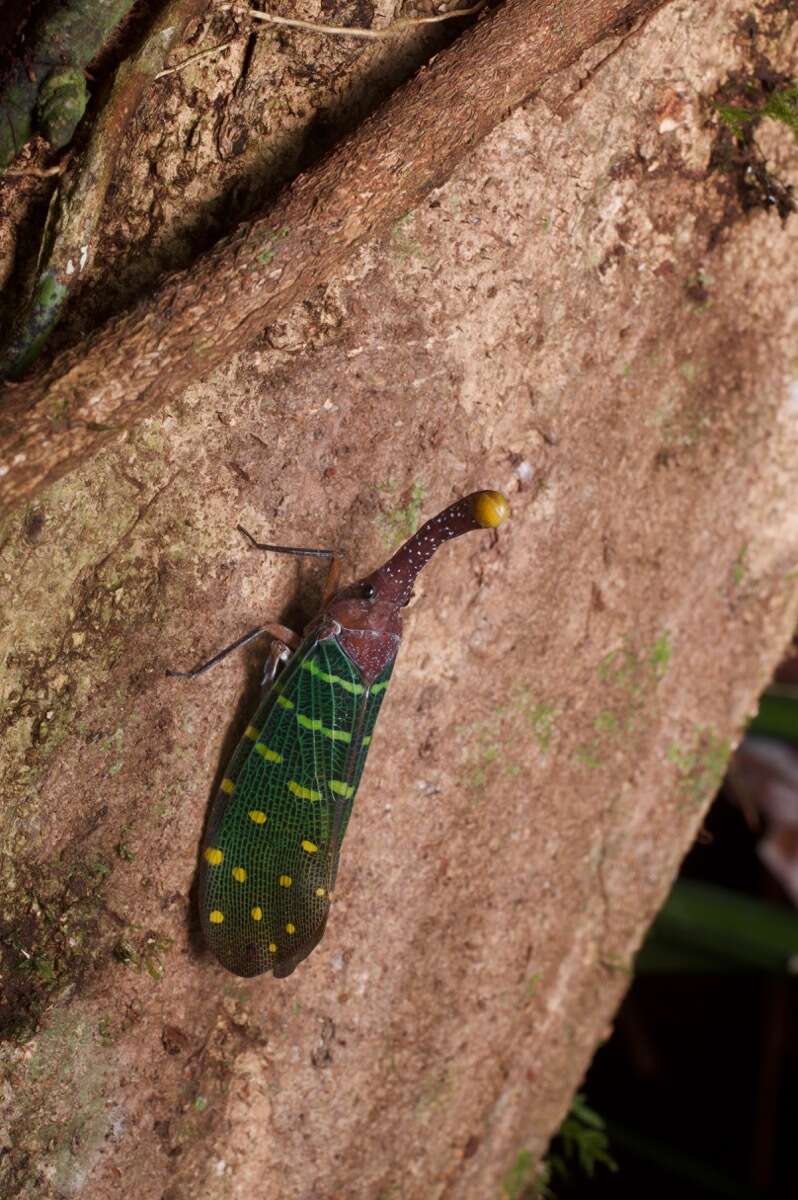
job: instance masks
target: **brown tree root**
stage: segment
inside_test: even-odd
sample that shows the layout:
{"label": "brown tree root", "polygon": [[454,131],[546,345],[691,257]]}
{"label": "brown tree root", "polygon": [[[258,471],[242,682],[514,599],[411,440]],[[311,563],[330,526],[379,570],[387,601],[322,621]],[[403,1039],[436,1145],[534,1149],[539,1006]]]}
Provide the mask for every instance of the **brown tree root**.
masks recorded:
{"label": "brown tree root", "polygon": [[597,41],[662,7],[668,0],[508,0],[502,8],[465,33],[312,170],[297,179],[266,215],[240,226],[187,269],[166,276],[158,289],[127,314],[114,318],[74,348],[60,355],[46,373],[3,391],[0,418],[0,503],[7,505],[29,496],[87,459],[109,438],[152,412],[250,341],[301,297],[334,275],[357,246],[378,234],[448,178],[457,162],[515,106]]}

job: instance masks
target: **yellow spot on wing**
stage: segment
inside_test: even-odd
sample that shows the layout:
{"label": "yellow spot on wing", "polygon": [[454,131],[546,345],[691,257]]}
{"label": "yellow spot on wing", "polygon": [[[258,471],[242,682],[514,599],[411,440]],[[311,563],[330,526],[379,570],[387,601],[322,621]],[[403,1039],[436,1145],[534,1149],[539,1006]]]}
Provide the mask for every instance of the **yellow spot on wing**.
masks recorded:
{"label": "yellow spot on wing", "polygon": [[261,907],[256,906],[251,909],[251,916],[253,920],[257,921],[261,921],[263,917],[263,912]]}
{"label": "yellow spot on wing", "polygon": [[207,847],[204,852],[204,858],[211,866],[217,866],[222,863],[224,856],[223,851],[220,849],[212,847]]}
{"label": "yellow spot on wing", "polygon": [[286,709],[294,709],[294,703],[289,699],[283,695],[277,695],[277,704]]}
{"label": "yellow spot on wing", "polygon": [[287,788],[291,793],[299,798],[305,799],[313,801],[317,801],[321,799],[321,793],[313,789],[305,787],[295,781],[292,780],[287,783]]}
{"label": "yellow spot on wing", "polygon": [[246,728],[244,735],[245,737],[250,739],[256,742],[259,735],[258,729],[256,729],[251,725]]}
{"label": "yellow spot on wing", "polygon": [[273,954],[277,952],[277,945],[272,942],[268,945],[269,952]]}
{"label": "yellow spot on wing", "polygon": [[332,740],[348,743],[351,741],[351,733],[348,731],[325,727],[320,719],[309,718],[304,713],[297,713],[297,719],[298,723],[305,728],[315,731],[318,731]]}
{"label": "yellow spot on wing", "polygon": [[279,877],[279,882],[280,886],[286,888],[291,886],[293,881],[291,876],[284,874]]}
{"label": "yellow spot on wing", "polygon": [[348,785],[343,781],[333,779],[329,781],[330,788],[333,792],[346,798],[352,797],[354,793],[354,789],[352,785]]}
{"label": "yellow spot on wing", "polygon": [[264,744],[257,741],[254,750],[258,753],[267,761],[276,763],[280,763],[283,761],[283,757],[277,752],[269,748]]}
{"label": "yellow spot on wing", "polygon": [[292,934],[295,932],[295,926],[292,922],[288,922],[285,927],[287,933]]}
{"label": "yellow spot on wing", "polygon": [[229,795],[234,791],[235,785],[234,781],[228,778],[224,778],[221,784],[221,791]]}
{"label": "yellow spot on wing", "polygon": [[250,810],[248,814],[250,819],[257,824],[264,824],[267,818],[266,814],[260,810]]}
{"label": "yellow spot on wing", "polygon": [[234,880],[240,883],[245,883],[247,876],[247,872],[243,867],[237,866],[232,869],[232,876]]}
{"label": "yellow spot on wing", "polygon": [[302,849],[309,853],[314,853],[318,851],[319,847],[314,843],[306,839],[301,842]]}
{"label": "yellow spot on wing", "polygon": [[209,913],[209,919],[210,923],[215,924],[221,924],[224,920],[224,914],[218,910],[214,910]]}
{"label": "yellow spot on wing", "polygon": [[352,682],[336,675],[325,672],[312,659],[307,659],[302,662],[301,667],[325,682],[337,684],[347,691],[354,695],[359,695],[363,693],[364,689],[363,684]]}
{"label": "yellow spot on wing", "polygon": [[316,887],[315,893],[317,897],[323,897],[326,893],[326,889],[323,887]]}

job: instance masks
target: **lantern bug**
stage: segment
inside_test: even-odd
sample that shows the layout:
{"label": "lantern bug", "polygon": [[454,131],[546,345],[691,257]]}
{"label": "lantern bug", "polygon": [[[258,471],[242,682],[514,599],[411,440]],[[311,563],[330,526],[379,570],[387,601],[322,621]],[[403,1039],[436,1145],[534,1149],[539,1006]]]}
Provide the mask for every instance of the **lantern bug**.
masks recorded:
{"label": "lantern bug", "polygon": [[207,943],[219,962],[232,973],[247,977],[268,971],[285,978],[314,949],[324,934],[342,844],[380,708],[395,663],[402,632],[401,610],[409,602],[416,577],[442,543],[472,530],[497,528],[509,515],[509,503],[501,493],[484,489],[462,498],[425,523],[381,567],[347,587],[338,589],[339,565],[332,552],[262,544],[238,526],[256,549],[328,559],[330,566],[320,611],[306,628],[302,639],[280,625],[266,625],[250,632],[194,671],[178,674],[193,678],[264,631],[272,636],[262,699],[226,770],[212,808],[201,852],[199,891],[201,920]]}

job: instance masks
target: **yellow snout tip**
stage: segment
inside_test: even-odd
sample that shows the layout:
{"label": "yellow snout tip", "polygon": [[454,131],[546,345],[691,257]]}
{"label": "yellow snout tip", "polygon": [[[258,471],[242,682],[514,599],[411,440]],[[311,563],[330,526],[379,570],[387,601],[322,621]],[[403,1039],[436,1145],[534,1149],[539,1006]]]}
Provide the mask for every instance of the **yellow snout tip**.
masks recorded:
{"label": "yellow snout tip", "polygon": [[506,497],[498,491],[487,490],[475,494],[473,505],[473,514],[480,526],[487,528],[496,528],[505,522],[510,515],[510,506]]}

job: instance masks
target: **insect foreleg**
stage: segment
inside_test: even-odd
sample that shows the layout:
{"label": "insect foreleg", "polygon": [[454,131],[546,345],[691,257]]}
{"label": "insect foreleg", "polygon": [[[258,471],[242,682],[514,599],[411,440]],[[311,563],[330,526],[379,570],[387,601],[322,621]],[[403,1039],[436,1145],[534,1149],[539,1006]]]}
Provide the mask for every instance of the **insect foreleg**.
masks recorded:
{"label": "insect foreleg", "polygon": [[322,597],[321,605],[323,609],[338,589],[341,570],[341,561],[332,550],[309,548],[299,548],[258,542],[246,529],[239,525],[237,529],[247,538],[252,546],[258,550],[286,554],[294,556],[323,558],[328,560],[329,566]]}
{"label": "insect foreleg", "polygon": [[333,551],[325,549],[292,547],[258,542],[246,529],[239,525],[237,529],[247,538],[253,547],[259,550],[298,556],[324,558],[332,561],[335,557]]}
{"label": "insect foreleg", "polygon": [[321,603],[321,609],[325,608],[337,590],[339,586],[341,570],[341,560],[333,556],[330,560],[327,575],[324,586]]}

